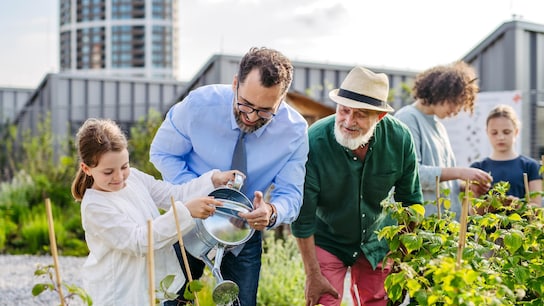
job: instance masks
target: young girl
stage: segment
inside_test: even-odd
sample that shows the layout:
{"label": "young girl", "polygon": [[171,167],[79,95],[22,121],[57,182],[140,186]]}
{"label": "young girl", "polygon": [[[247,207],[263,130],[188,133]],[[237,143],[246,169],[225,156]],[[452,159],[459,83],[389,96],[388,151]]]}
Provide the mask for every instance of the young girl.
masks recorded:
{"label": "young girl", "polygon": [[[194,224],[193,218],[206,218],[215,212],[215,206],[222,203],[206,196],[215,188],[225,184],[234,177],[235,171],[220,172],[213,170],[183,185],[175,185],[155,179],[151,176],[129,166],[129,154],[127,148],[127,139],[119,127],[112,120],[88,119],[81,127],[77,134],[76,143],[81,164],[72,185],[72,194],[77,201],[81,201],[82,226],[85,231],[85,238],[90,252],[82,270],[85,290],[89,293],[95,305],[149,305],[147,261],[148,240],[147,220],[152,220],[155,276],[155,288],[159,288],[160,281],[169,274],[175,275],[175,280],[167,291],[176,293],[185,281],[179,262],[172,245],[177,242],[177,230],[171,203],[171,196],[176,200],[175,204],[182,233],[187,233]],[[160,215],[159,208],[166,210],[165,214]],[[157,293],[157,298],[162,298],[161,294]]]}
{"label": "young girl", "polygon": [[[503,181],[510,183],[510,188],[507,194],[517,198],[524,199],[526,195],[523,174],[526,173],[528,178],[529,192],[542,191],[542,178],[539,172],[540,166],[537,161],[529,157],[515,153],[514,144],[519,133],[520,124],[513,108],[507,105],[499,105],[490,111],[486,121],[486,130],[492,149],[491,156],[472,164],[471,167],[478,168],[490,173],[493,178],[493,184]],[[537,206],[541,206],[541,197],[538,196],[531,199],[531,203]]]}

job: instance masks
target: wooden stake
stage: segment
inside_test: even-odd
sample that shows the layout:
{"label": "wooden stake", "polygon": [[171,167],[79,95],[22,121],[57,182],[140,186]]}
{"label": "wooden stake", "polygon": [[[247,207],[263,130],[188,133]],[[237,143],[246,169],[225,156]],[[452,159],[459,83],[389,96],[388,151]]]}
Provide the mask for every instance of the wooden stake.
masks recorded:
{"label": "wooden stake", "polygon": [[440,197],[439,182],[440,184],[439,177],[440,176],[436,176],[436,199],[437,211],[438,219],[441,219],[441,212]]}
{"label": "wooden stake", "polygon": [[462,256],[465,245],[467,228],[467,221],[469,201],[470,185],[470,181],[466,180],[465,196],[464,197],[462,203],[461,215],[460,220],[460,232],[457,253],[457,269],[460,269],[462,260]]}
{"label": "wooden stake", "polygon": [[155,281],[154,260],[153,233],[152,220],[147,220],[148,236],[148,257],[147,255],[148,263],[148,270],[149,286],[149,290],[150,306],[155,306]]}
{"label": "wooden stake", "polygon": [[523,176],[525,191],[526,205],[530,205],[530,193],[528,179],[527,173],[523,173]]}
{"label": "wooden stake", "polygon": [[[184,246],[182,234],[179,223],[177,211],[174,198],[172,196],[171,199],[171,203],[175,219],[175,221],[177,232],[178,239],[183,260],[189,283],[193,281],[191,272],[186,253]],[[195,296],[195,302],[196,306],[199,306],[199,300],[198,302],[197,292],[194,292]]]}
{"label": "wooden stake", "polygon": [[56,241],[55,234],[53,217],[52,212],[50,199],[46,197],[45,201],[46,211],[48,223],[50,244],[51,252],[53,258],[56,278],[56,284],[58,293],[60,300],[61,306],[65,305],[62,289],[62,283],[60,273]]}

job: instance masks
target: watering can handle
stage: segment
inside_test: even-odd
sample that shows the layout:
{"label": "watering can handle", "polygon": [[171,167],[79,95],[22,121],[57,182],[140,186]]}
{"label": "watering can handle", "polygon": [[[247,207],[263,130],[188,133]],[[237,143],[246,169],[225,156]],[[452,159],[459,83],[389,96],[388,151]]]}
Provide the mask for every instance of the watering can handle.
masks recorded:
{"label": "watering can handle", "polygon": [[234,173],[235,177],[234,180],[229,180],[226,185],[227,187],[235,189],[239,191],[240,191],[244,183],[244,176],[238,173]]}

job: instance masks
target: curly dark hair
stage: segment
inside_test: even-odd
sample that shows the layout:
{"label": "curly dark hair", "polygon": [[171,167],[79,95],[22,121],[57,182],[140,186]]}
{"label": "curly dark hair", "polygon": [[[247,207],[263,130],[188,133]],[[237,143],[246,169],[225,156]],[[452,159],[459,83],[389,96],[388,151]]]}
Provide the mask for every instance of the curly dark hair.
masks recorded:
{"label": "curly dark hair", "polygon": [[261,48],[253,47],[245,54],[240,63],[238,78],[239,82],[242,83],[246,80],[248,74],[255,68],[259,69],[261,77],[261,83],[263,86],[268,88],[280,84],[282,89],[281,93],[285,95],[291,84],[293,76],[293,67],[289,59],[287,58],[281,53],[273,49],[262,47]]}
{"label": "curly dark hair", "polygon": [[474,102],[479,89],[477,82],[476,72],[473,68],[463,61],[458,61],[448,65],[443,65],[432,67],[417,75],[415,81],[413,88],[413,97],[420,100],[422,104],[427,105],[450,103],[457,105],[462,105],[462,109],[472,114],[474,110]]}

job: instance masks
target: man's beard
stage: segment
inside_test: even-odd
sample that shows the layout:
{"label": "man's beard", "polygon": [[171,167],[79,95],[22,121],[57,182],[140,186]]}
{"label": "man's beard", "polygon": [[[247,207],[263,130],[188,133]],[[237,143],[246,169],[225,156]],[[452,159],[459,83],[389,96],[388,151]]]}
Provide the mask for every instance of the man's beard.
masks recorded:
{"label": "man's beard", "polygon": [[252,133],[254,132],[269,122],[271,120],[266,120],[262,118],[260,118],[256,121],[254,125],[246,125],[242,120],[241,116],[245,116],[247,114],[242,113],[235,108],[233,109],[234,113],[235,119],[240,129],[241,130],[246,133]]}
{"label": "man's beard", "polygon": [[346,137],[341,131],[340,127],[340,123],[335,122],[334,131],[335,137],[337,142],[341,145],[351,150],[355,150],[360,147],[366,145],[370,140],[374,134],[375,129],[377,125],[378,121],[376,121],[369,129],[366,133],[358,136],[354,138]]}

